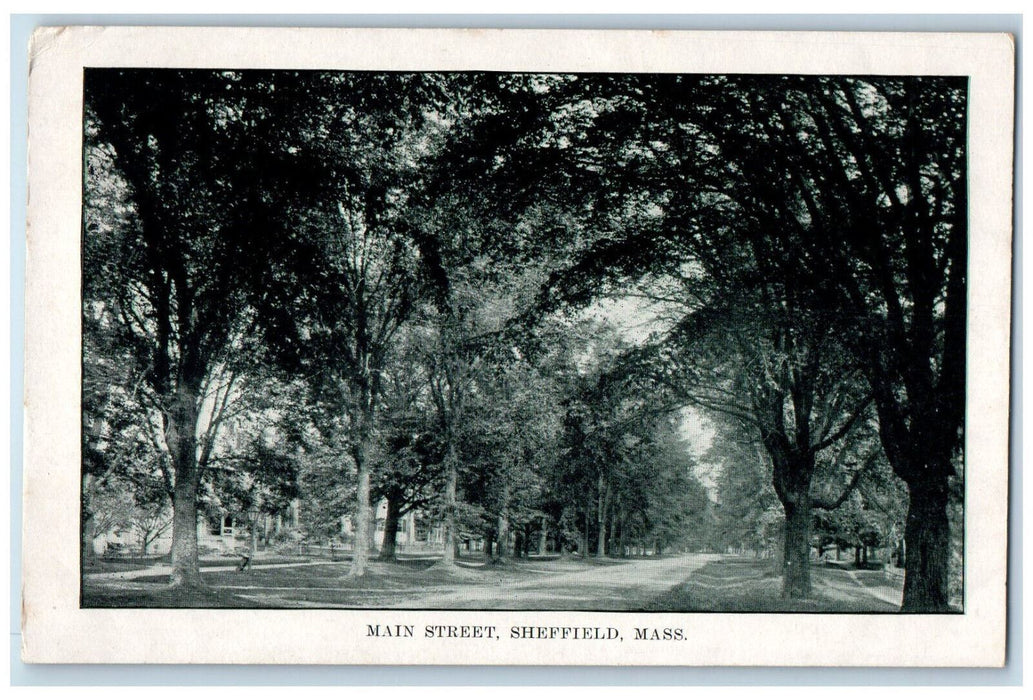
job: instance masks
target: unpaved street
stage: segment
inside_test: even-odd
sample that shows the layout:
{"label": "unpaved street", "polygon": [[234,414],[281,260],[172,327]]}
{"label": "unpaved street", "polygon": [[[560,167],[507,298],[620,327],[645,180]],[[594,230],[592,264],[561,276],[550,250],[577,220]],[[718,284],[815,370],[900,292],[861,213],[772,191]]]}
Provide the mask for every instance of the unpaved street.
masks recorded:
{"label": "unpaved street", "polygon": [[[388,603],[386,607],[469,609],[631,610],[642,609],[648,601],[688,578],[694,572],[717,555],[690,554],[660,559],[639,559],[612,565],[565,573],[541,569],[541,577],[508,583],[502,576],[492,583],[467,584],[444,592],[438,590],[407,598],[395,604]],[[526,573],[535,571],[533,563],[523,569]]]}

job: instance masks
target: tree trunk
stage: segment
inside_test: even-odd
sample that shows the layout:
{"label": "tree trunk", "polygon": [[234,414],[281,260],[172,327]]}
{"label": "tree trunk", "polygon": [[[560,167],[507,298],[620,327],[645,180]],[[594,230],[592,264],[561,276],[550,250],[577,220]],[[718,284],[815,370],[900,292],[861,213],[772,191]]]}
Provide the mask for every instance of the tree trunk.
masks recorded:
{"label": "tree trunk", "polygon": [[504,511],[498,516],[497,523],[497,552],[495,558],[500,560],[507,557],[508,541],[508,519]]}
{"label": "tree trunk", "polygon": [[394,560],[396,557],[396,543],[400,520],[401,519],[400,508],[396,494],[388,494],[387,499],[387,511],[385,519],[384,531],[379,558],[385,560]]}
{"label": "tree trunk", "polygon": [[173,525],[173,538],[171,550],[172,570],[170,582],[173,587],[201,587],[203,583],[200,576],[198,553],[196,496],[198,484],[196,468],[185,474],[178,469],[173,499],[174,518]]}
{"label": "tree trunk", "polygon": [[497,521],[497,550],[496,559],[503,559],[508,556],[509,522],[508,516],[509,484],[504,484],[502,491],[500,509]]}
{"label": "tree trunk", "polygon": [[370,485],[370,467],[367,457],[370,438],[368,429],[364,429],[359,440],[354,449],[353,453],[357,468],[357,483],[353,556],[352,562],[348,574],[349,578],[364,576],[369,557],[371,530]]}
{"label": "tree trunk", "polygon": [[606,541],[604,549],[604,554],[608,557],[614,557],[615,520],[611,509],[607,516]]}
{"label": "tree trunk", "polygon": [[175,587],[194,588],[203,586],[199,568],[197,528],[197,494],[200,474],[197,462],[197,445],[196,434],[198,419],[197,395],[199,391],[200,379],[195,382],[183,380],[177,392],[175,406],[169,418],[168,434],[175,470],[175,481],[173,493],[173,534],[171,550],[172,571],[169,583]]}
{"label": "tree trunk", "polygon": [[605,494],[606,488],[606,483],[602,474],[598,476],[598,498],[597,515],[598,535],[596,556],[600,558],[605,557],[606,525],[606,498]]}
{"label": "tree trunk", "polygon": [[794,502],[790,501],[785,504],[785,525],[783,555],[783,580],[782,597],[793,599],[807,598],[811,592],[809,550],[811,510],[809,499],[805,494]]}
{"label": "tree trunk", "polygon": [[492,557],[492,552],[494,540],[494,531],[487,531],[484,536],[484,548],[483,553],[485,561],[490,561]]}
{"label": "tree trunk", "polygon": [[[956,319],[956,340],[960,343],[955,349],[957,366],[950,370],[944,367],[940,385],[948,384],[953,388],[938,402],[935,396],[923,397],[912,406],[901,406],[891,384],[878,375],[869,375],[869,381],[876,393],[881,443],[893,470],[908,486],[909,502],[904,535],[904,554],[905,580],[901,612],[932,613],[949,612],[950,529],[948,516],[949,478],[954,472],[952,458],[963,445],[962,435],[964,400],[964,290],[962,286],[958,306],[960,318]],[[916,353],[922,369],[928,368],[930,353]],[[964,251],[963,234],[959,243]],[[950,416],[957,413],[955,422]]]}
{"label": "tree trunk", "polygon": [[252,558],[258,551],[258,543],[259,539],[258,524],[258,516],[256,515],[249,520],[249,548]]}
{"label": "tree trunk", "polygon": [[947,510],[949,497],[946,479],[940,484],[915,484],[909,486],[910,498],[905,531],[905,576],[902,612],[945,612],[949,610],[949,598],[948,577],[950,554],[950,534]]}
{"label": "tree trunk", "polygon": [[[784,510],[784,526],[780,534],[781,544],[776,550],[782,556],[773,560],[779,563],[783,580],[782,597],[788,599],[799,599],[808,597],[811,592],[810,561],[810,537],[812,506],[810,494],[810,488],[815,466],[814,454],[809,448],[802,450],[785,448],[786,439],[779,440],[775,433],[765,441],[773,466],[773,485]],[[807,439],[799,438],[798,442],[808,444]]]}
{"label": "tree trunk", "polygon": [[455,563],[459,543],[457,533],[456,511],[457,505],[457,457],[454,439],[449,435],[445,458],[447,473],[445,489],[444,545],[444,550],[441,562],[442,565],[451,566]]}
{"label": "tree trunk", "polygon": [[539,534],[539,539],[538,552],[539,556],[543,556],[546,554],[547,546],[547,542],[548,528],[546,516],[542,516],[541,521],[541,528]]}
{"label": "tree trunk", "polygon": [[589,539],[589,517],[587,509],[584,515],[584,529],[582,532],[579,528],[579,536],[582,540],[581,545],[579,548],[579,552],[583,558],[587,558],[589,555],[589,548],[590,544]]}
{"label": "tree trunk", "polygon": [[96,532],[95,519],[91,514],[84,520],[81,547],[82,564],[84,565],[88,562],[92,562],[96,560],[96,554],[93,543]]}

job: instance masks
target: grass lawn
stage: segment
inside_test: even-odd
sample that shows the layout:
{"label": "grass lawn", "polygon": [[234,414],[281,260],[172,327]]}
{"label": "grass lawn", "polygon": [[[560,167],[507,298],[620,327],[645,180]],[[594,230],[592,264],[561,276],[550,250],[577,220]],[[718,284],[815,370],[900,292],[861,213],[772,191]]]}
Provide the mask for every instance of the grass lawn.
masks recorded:
{"label": "grass lawn", "polygon": [[164,584],[158,585],[125,584],[104,586],[87,586],[82,598],[82,607],[89,608],[251,608],[272,607],[259,600],[253,600],[237,595],[230,591],[214,588],[199,590],[174,590]]}
{"label": "grass lawn", "polygon": [[[202,571],[202,578],[208,588],[203,591],[182,591],[173,593],[167,586],[168,575],[138,576],[130,580],[86,581],[82,601],[84,607],[306,607],[317,606],[375,607],[399,601],[417,592],[452,589],[466,585],[488,585],[530,580],[540,575],[557,574],[593,567],[611,565],[619,562],[555,557],[485,564],[481,558],[462,559],[452,571],[436,565],[436,560],[427,558],[407,558],[403,556],[394,562],[371,560],[364,576],[357,579],[346,578],[350,561],[302,560],[305,566],[262,569],[261,564],[291,563],[283,557],[256,559],[256,567],[245,571]],[[202,561],[202,566],[236,564],[239,558]]]}
{"label": "grass lawn", "polygon": [[142,570],[149,568],[157,563],[162,563],[162,558],[149,557],[151,558],[135,557],[134,558],[116,559],[98,559],[86,562],[83,568],[85,573],[101,573],[124,572]]}
{"label": "grass lawn", "polygon": [[[143,570],[153,566],[163,564],[167,565],[171,564],[171,555],[167,554],[159,556],[136,556],[114,559],[97,558],[86,562],[84,568],[84,573],[101,573]],[[285,555],[277,554],[273,552],[260,552],[254,563],[271,564],[307,562],[311,557]],[[203,556],[199,559],[200,567],[236,565],[240,562],[241,556],[235,555],[211,555]]]}
{"label": "grass lawn", "polygon": [[886,580],[881,571],[853,571],[815,566],[811,570],[813,594],[811,598],[804,600],[785,600],[781,598],[782,577],[775,572],[772,560],[748,558],[727,558],[708,563],[694,574],[691,579],[653,601],[649,609],[700,612],[787,612],[846,613],[897,612],[900,606],[884,599],[899,596],[900,589]]}

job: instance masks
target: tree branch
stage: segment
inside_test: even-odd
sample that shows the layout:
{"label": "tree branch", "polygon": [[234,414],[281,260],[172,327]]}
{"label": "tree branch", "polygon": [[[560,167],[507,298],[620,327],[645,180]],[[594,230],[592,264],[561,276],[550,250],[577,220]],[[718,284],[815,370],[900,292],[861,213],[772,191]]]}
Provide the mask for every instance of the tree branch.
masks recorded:
{"label": "tree branch", "polygon": [[862,476],[875,462],[878,455],[878,450],[872,452],[863,466],[854,473],[850,481],[837,498],[832,500],[811,496],[810,499],[812,508],[830,511],[836,509],[844,503],[857,486]]}

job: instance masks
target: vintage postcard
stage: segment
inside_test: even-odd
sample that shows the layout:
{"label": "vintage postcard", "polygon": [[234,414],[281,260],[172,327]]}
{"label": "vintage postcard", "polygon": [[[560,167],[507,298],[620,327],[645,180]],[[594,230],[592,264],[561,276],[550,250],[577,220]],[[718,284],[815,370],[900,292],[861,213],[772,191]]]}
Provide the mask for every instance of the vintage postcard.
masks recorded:
{"label": "vintage postcard", "polygon": [[31,45],[24,485],[23,658],[26,662],[169,663],[1001,666],[1005,653],[1014,44],[1008,35],[954,34],[68,27],[39,29]]}

